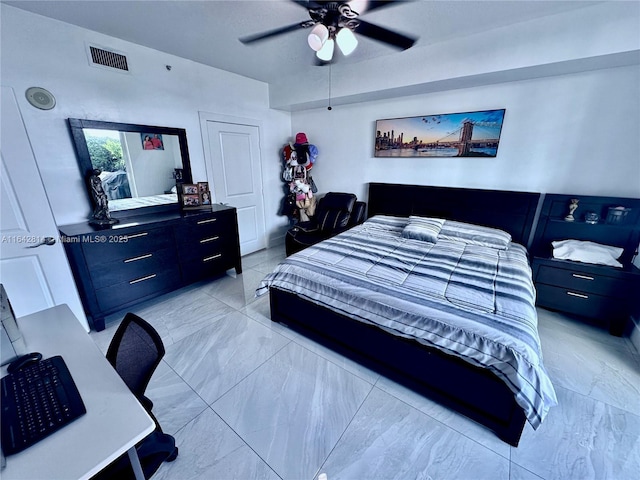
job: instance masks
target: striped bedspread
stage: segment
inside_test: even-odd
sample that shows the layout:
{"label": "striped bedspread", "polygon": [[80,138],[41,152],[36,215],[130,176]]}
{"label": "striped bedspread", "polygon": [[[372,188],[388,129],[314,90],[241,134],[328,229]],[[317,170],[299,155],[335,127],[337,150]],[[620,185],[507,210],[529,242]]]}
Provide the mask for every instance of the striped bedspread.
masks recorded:
{"label": "striped bedspread", "polygon": [[531,425],[537,429],[550,407],[557,404],[555,393],[542,361],[535,306],[535,292],[526,250],[520,245],[512,243],[504,250],[440,239],[435,243],[405,238],[400,234],[407,223],[407,218],[376,216],[358,226],[289,257],[263,280],[256,292],[258,296],[264,294],[272,287],[295,293],[301,297],[363,322],[374,324],[394,334],[413,339],[457,356],[474,365],[490,369],[509,386]]}

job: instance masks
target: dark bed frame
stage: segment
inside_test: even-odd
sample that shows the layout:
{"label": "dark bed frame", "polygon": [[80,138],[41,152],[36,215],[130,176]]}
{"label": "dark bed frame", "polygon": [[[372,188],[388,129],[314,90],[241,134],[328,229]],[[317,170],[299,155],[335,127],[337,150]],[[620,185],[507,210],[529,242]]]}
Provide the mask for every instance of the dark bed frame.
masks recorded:
{"label": "dark bed frame", "polygon": [[[517,448],[527,418],[515,401],[513,392],[492,372],[472,365],[458,358],[411,340],[394,336],[381,329],[350,318],[308,301],[291,293],[272,288],[270,292],[271,319],[303,333],[362,363],[440,403],[461,413],[494,431],[499,438]],[[418,215],[445,218],[499,228],[509,232],[515,242],[528,246],[539,198],[539,193],[497,191],[406,185],[369,183],[368,217],[380,214],[399,216]]]}

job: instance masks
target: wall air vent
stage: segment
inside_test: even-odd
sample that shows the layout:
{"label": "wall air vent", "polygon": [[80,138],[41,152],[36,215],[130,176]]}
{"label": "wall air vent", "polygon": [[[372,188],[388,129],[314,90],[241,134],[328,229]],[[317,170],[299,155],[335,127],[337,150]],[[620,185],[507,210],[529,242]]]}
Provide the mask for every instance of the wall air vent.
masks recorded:
{"label": "wall air vent", "polygon": [[87,51],[89,58],[90,65],[103,68],[116,69],[125,72],[129,72],[129,66],[127,58],[124,54],[114,51],[92,45],[87,45]]}

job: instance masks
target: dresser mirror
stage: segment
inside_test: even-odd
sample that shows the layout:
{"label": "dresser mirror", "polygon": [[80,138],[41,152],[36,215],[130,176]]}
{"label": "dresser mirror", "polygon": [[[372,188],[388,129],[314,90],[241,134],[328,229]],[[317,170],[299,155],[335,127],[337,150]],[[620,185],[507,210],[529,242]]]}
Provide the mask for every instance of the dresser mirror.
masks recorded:
{"label": "dresser mirror", "polygon": [[87,179],[94,170],[99,170],[103,188],[107,196],[109,212],[117,212],[115,216],[126,216],[132,213],[141,213],[140,209],[159,211],[179,207],[176,180],[186,183],[192,183],[192,178],[185,129],[177,128],[109,122],[82,119],[68,118],[69,124],[83,178]]}

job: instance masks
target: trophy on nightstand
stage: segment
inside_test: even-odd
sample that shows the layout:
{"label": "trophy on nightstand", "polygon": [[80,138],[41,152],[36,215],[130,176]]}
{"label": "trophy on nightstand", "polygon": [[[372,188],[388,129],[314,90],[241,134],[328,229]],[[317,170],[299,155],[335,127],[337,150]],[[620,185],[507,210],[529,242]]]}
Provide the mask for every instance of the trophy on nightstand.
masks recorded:
{"label": "trophy on nightstand", "polygon": [[564,217],[565,222],[566,221],[572,222],[575,220],[573,214],[578,207],[578,204],[579,200],[574,198],[570,200],[569,213],[569,214]]}

